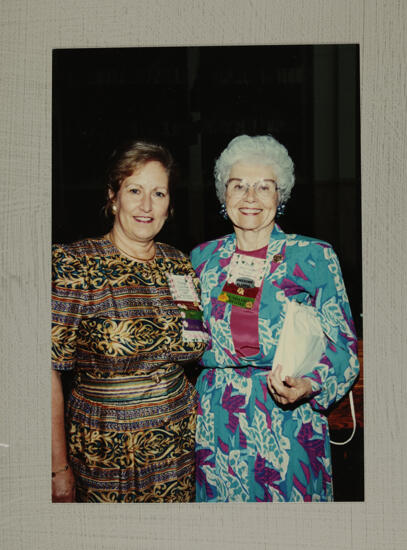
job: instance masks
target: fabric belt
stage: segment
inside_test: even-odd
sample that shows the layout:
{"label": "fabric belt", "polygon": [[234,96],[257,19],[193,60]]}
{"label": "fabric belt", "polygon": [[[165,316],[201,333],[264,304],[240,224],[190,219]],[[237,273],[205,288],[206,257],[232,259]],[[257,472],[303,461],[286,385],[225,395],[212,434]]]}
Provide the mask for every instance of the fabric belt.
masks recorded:
{"label": "fabric belt", "polygon": [[128,376],[128,375],[97,379],[83,377],[76,389],[82,396],[90,400],[101,403],[118,402],[123,403],[151,398],[158,398],[164,395],[168,397],[177,391],[184,381],[184,373],[182,367],[175,364],[165,365],[151,373],[141,373],[136,375]]}

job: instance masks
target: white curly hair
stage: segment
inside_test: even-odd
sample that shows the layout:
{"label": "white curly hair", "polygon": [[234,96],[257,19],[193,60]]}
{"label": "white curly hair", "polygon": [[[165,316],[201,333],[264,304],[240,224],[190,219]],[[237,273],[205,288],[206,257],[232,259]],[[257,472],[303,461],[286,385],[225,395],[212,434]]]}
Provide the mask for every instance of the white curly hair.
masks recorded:
{"label": "white curly hair", "polygon": [[290,196],[295,181],[294,172],[294,164],[286,148],[270,135],[255,136],[241,135],[232,139],[216,161],[214,170],[216,191],[218,198],[222,204],[225,202],[226,184],[232,167],[236,162],[248,162],[272,167],[276,177],[276,181],[279,193],[279,204],[287,202]]}

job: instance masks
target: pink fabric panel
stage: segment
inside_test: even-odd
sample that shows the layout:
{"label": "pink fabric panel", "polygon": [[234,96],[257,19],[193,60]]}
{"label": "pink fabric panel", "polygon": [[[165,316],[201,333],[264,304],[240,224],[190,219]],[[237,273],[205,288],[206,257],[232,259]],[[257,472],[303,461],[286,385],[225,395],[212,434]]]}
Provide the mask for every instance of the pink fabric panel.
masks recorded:
{"label": "pink fabric panel", "polygon": [[[260,301],[263,287],[263,282],[256,297],[253,308],[249,310],[236,306],[232,305],[231,318],[231,332],[236,353],[239,357],[246,357],[256,355],[259,351],[258,318]],[[236,253],[238,253],[259,258],[266,258],[268,245],[260,249],[252,251],[243,251],[236,247]]]}

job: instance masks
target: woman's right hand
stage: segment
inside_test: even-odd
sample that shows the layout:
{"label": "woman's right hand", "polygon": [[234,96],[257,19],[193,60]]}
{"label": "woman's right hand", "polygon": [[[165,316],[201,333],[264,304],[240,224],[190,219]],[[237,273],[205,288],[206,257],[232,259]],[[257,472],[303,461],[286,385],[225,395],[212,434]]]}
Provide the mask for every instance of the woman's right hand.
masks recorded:
{"label": "woman's right hand", "polygon": [[52,478],[52,502],[74,502],[75,498],[75,480],[73,472],[70,466],[65,470],[65,465],[68,464],[68,457],[65,432],[64,419],[64,400],[62,384],[60,375],[57,371],[53,370],[51,375],[52,389],[52,470],[54,474]]}
{"label": "woman's right hand", "polygon": [[56,473],[52,480],[52,502],[75,502],[75,477],[70,466],[66,471]]}

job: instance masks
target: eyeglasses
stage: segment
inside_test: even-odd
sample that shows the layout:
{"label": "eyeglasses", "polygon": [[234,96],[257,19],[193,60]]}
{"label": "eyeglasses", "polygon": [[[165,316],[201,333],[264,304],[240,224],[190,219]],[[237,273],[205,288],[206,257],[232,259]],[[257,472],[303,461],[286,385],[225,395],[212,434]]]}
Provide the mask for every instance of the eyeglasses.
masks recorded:
{"label": "eyeglasses", "polygon": [[253,188],[254,191],[259,198],[266,199],[273,197],[278,189],[277,183],[271,179],[261,179],[255,182],[251,183],[245,179],[236,178],[232,178],[227,181],[226,186],[228,191],[233,198],[239,199],[244,197],[249,190],[249,188]]}

